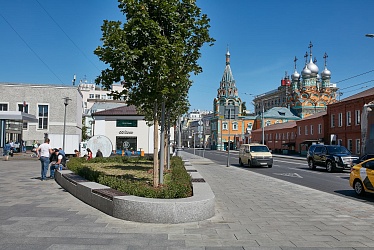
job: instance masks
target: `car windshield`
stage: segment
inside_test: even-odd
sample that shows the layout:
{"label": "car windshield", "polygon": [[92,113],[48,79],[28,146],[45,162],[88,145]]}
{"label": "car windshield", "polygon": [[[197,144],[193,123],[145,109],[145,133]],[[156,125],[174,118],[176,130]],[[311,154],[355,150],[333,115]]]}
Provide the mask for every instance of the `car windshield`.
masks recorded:
{"label": "car windshield", "polygon": [[328,147],[328,152],[331,154],[350,154],[350,153],[345,147],[341,146],[332,146]]}
{"label": "car windshield", "polygon": [[251,152],[269,152],[268,148],[265,146],[251,146],[250,149]]}

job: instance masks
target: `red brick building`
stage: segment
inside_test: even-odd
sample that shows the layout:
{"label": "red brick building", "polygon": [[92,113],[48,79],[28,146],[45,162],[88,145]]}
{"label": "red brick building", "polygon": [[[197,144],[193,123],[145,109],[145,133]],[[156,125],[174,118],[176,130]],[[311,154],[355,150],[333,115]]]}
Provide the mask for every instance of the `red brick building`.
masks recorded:
{"label": "red brick building", "polygon": [[[362,137],[365,136],[366,146],[366,153],[370,153],[374,152],[374,88],[372,88],[344,99],[340,101],[327,106],[327,111],[323,111],[304,118],[298,121],[290,121],[285,123],[268,126],[264,128],[265,140],[265,144],[276,153],[281,152],[296,152],[305,155],[310,145],[314,143],[335,144],[343,145],[354,154],[363,155]],[[262,142],[262,129],[257,129],[252,132],[252,142]],[[364,105],[372,102],[369,106],[364,109]],[[361,123],[365,123],[362,130]]]}
{"label": "red brick building", "polygon": [[[296,137],[296,121],[288,121],[290,122],[280,123],[264,127],[265,144],[275,153],[295,153]],[[252,142],[256,142],[261,143],[262,141],[262,129],[261,128],[252,131]]]}
{"label": "red brick building", "polygon": [[[360,155],[361,153],[361,117],[364,105],[374,100],[374,88],[372,88],[357,94],[353,95],[342,100],[336,103],[328,105],[327,112],[328,121],[327,125],[329,140],[326,144],[337,144],[345,146],[349,150],[353,153]],[[369,123],[367,127],[371,127]]]}
{"label": "red brick building", "polygon": [[326,110],[321,112],[317,113],[307,117],[297,122],[297,138],[296,140],[297,152],[299,152],[303,155],[305,155],[310,145],[314,143],[321,143],[328,144],[329,140],[328,139],[328,133],[324,125],[327,124],[327,114]]}

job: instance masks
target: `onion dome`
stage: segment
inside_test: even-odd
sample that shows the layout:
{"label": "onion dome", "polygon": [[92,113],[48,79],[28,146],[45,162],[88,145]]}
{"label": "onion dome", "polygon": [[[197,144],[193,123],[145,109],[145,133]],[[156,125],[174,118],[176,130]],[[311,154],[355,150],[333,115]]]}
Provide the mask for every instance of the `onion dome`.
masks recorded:
{"label": "onion dome", "polygon": [[308,68],[311,72],[311,76],[314,76],[314,78],[317,74],[319,70],[317,65],[312,61],[312,58],[311,58],[309,63],[307,65]]}
{"label": "onion dome", "polygon": [[292,75],[291,77],[293,81],[299,80],[300,76],[300,75],[295,69],[295,71]]}
{"label": "onion dome", "polygon": [[321,75],[323,80],[324,79],[330,79],[331,77],[331,73],[325,66],[325,68],[322,72]]}
{"label": "onion dome", "polygon": [[301,73],[303,78],[310,78],[310,77],[312,73],[311,71],[307,66],[306,64],[305,66]]}

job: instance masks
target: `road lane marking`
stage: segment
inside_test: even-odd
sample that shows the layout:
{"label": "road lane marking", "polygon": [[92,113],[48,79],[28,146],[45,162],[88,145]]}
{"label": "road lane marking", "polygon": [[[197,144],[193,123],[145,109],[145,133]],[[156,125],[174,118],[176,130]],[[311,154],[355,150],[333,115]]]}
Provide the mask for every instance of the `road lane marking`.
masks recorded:
{"label": "road lane marking", "polygon": [[280,175],[290,177],[303,178],[303,177],[296,173],[273,173],[276,175]]}

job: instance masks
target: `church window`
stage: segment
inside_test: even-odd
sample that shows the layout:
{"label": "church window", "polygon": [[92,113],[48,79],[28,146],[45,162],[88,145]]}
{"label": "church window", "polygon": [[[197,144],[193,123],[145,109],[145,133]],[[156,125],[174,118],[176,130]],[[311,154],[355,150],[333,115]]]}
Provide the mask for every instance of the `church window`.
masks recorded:
{"label": "church window", "polygon": [[238,130],[238,124],[239,123],[235,122],[231,125],[233,126],[233,130]]}
{"label": "church window", "polygon": [[225,121],[222,125],[222,129],[224,130],[228,130],[228,127],[226,122]]}

